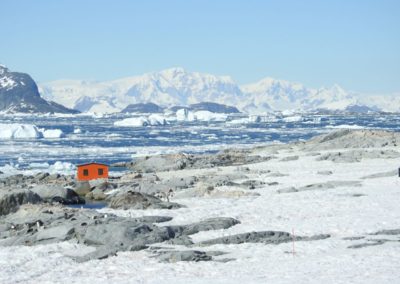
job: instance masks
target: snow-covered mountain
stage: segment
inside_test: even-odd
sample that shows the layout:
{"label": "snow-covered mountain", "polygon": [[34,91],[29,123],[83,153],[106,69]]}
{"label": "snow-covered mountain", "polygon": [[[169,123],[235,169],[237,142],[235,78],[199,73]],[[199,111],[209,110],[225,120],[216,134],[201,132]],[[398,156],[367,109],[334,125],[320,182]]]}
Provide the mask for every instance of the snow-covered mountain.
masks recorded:
{"label": "snow-covered mountain", "polygon": [[[227,76],[218,76],[187,71],[182,68],[172,68],[163,71],[145,74],[144,75],[103,82],[72,80],[61,80],[40,84],[40,91],[43,96],[69,107],[84,112],[119,112],[130,104],[145,103],[154,103],[166,107],[177,105],[183,106],[203,102],[212,102],[235,106],[240,110],[250,113],[263,113],[272,111],[293,110],[314,110],[318,109],[335,110],[344,110],[348,107],[356,105],[391,111],[400,109],[399,100],[381,97],[371,101],[348,92],[337,85],[327,88],[311,89],[301,84],[270,78],[263,79],[255,83],[242,86],[237,85],[234,80]],[[393,101],[397,106],[393,108]]]}
{"label": "snow-covered mountain", "polygon": [[28,74],[16,72],[11,72],[8,68],[3,65],[0,65],[0,111],[11,112],[36,113],[76,113],[77,111],[70,109],[56,103],[43,99],[38,92],[38,88],[35,82]]}
{"label": "snow-covered mountain", "polygon": [[93,82],[74,80],[60,80],[41,84],[41,92],[43,96],[49,99],[55,100],[69,107],[77,109],[84,112],[88,111],[93,112],[113,112],[121,110],[130,104],[152,102],[162,106],[185,105],[206,101],[234,104],[239,101],[242,93],[238,85],[230,78],[192,72],[188,72],[181,68],[172,68],[160,72],[150,73],[139,76],[104,82]]}

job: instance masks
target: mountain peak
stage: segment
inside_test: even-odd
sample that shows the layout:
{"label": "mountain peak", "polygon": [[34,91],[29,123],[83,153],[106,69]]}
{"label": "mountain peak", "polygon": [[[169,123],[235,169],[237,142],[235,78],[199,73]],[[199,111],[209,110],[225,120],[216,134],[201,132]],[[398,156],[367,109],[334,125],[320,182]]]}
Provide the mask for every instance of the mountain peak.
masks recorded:
{"label": "mountain peak", "polygon": [[170,67],[172,68],[165,69],[159,73],[174,74],[178,74],[187,73],[187,71],[182,67]]}
{"label": "mountain peak", "polygon": [[76,113],[76,111],[68,109],[55,103],[44,100],[39,94],[37,85],[34,81],[28,74],[16,72],[10,72],[3,64],[0,68],[0,111],[21,112],[28,112],[32,113],[37,112],[51,112],[72,113]]}

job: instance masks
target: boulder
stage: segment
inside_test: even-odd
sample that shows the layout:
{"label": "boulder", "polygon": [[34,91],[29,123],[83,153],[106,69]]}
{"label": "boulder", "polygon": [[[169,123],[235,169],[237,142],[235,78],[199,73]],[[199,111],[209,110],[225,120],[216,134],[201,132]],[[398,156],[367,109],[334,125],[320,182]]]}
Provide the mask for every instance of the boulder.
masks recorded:
{"label": "boulder", "polygon": [[168,202],[164,202],[160,199],[151,195],[146,194],[132,191],[128,191],[123,193],[118,194],[110,198],[109,207],[115,209],[149,209],[147,208],[156,209],[175,209],[183,207],[183,206],[176,203]]}
{"label": "boulder", "polygon": [[90,192],[91,190],[91,186],[89,182],[87,181],[80,181],[78,182],[77,182],[74,188],[74,191],[80,196],[84,196]]}
{"label": "boulder", "polygon": [[187,225],[175,226],[171,226],[171,229],[175,231],[175,235],[179,236],[186,235],[190,235],[195,234],[201,231],[218,230],[222,229],[226,229],[238,224],[241,222],[233,218],[225,217],[220,217],[218,218],[211,218],[195,223]]}
{"label": "boulder", "polygon": [[84,199],[80,198],[72,189],[66,188],[59,185],[51,185],[42,184],[34,186],[34,187],[30,190],[40,196],[44,200],[50,202],[58,202],[62,204],[83,204],[85,203]]}
{"label": "boulder", "polygon": [[20,205],[24,204],[29,203],[33,204],[42,202],[41,197],[37,194],[29,190],[25,189],[14,189],[10,190],[0,190],[0,216],[5,215],[17,211]]}
{"label": "boulder", "polygon": [[91,194],[91,199],[96,200],[94,201],[98,201],[105,200],[107,197],[107,195],[101,190],[97,188],[95,188],[92,192],[88,193]]}
{"label": "boulder", "polygon": [[71,225],[60,225],[62,226],[52,227],[51,228],[44,230],[38,230],[38,232],[35,237],[36,237],[36,242],[39,243],[50,243],[66,241],[72,239],[74,236],[75,230],[73,226]]}

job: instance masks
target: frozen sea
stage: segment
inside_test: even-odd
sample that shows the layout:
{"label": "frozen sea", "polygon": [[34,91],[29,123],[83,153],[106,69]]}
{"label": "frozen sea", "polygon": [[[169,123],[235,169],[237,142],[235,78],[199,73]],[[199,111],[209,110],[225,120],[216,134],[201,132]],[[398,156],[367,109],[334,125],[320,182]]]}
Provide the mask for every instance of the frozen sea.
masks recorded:
{"label": "frozen sea", "polygon": [[127,127],[115,126],[114,122],[129,117],[125,115],[106,115],[102,116],[86,115],[61,116],[13,115],[0,115],[0,123],[17,123],[32,124],[45,129],[60,129],[64,134],[63,138],[17,139],[0,139],[0,170],[5,167],[21,170],[33,170],[47,167],[59,162],[75,164],[93,161],[108,163],[131,160],[138,156],[162,153],[183,152],[211,152],[232,147],[249,147],[255,145],[260,145],[305,140],[317,135],[341,128],[374,128],[400,131],[400,115],[329,115],[303,114],[290,117],[276,116],[264,117],[253,122],[242,117],[228,117],[227,121],[189,122],[169,121],[169,125],[140,127]]}

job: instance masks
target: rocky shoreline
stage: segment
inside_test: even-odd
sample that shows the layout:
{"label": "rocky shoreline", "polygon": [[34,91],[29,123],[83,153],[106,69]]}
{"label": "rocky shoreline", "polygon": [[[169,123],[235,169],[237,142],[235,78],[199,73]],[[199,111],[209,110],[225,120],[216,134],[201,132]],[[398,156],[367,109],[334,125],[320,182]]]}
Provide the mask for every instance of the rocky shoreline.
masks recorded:
{"label": "rocky shoreline", "polygon": [[[396,176],[396,169],[390,169],[386,172],[368,175],[352,180],[329,180],[336,173],[329,169],[320,169],[317,174],[325,181],[298,186],[282,187],[279,180],[289,174],[268,169],[268,163],[296,163],[305,157],[311,158],[317,163],[358,163],[366,159],[395,159],[400,157],[400,133],[369,130],[355,131],[342,130],[303,142],[284,145],[274,145],[243,150],[227,150],[214,155],[171,154],[140,158],[132,162],[115,165],[127,167],[132,171],[121,176],[91,183],[75,181],[74,177],[58,174],[39,173],[33,176],[15,175],[0,179],[0,246],[14,246],[19,245],[30,246],[68,241],[86,245],[96,249],[92,252],[74,259],[79,262],[95,259],[103,259],[123,251],[134,251],[146,249],[161,261],[205,261],[221,259],[214,257],[225,254],[223,251],[202,251],[201,247],[223,244],[262,243],[267,244],[279,244],[296,241],[319,241],[330,237],[330,232],[318,234],[301,236],[282,231],[268,230],[244,232],[195,242],[190,236],[206,231],[225,230],[241,223],[240,219],[229,217],[206,218],[197,222],[181,225],[170,225],[172,216],[160,216],[124,217],[117,214],[100,212],[96,210],[71,208],[65,205],[102,201],[111,210],[167,210],[183,210],[187,205],[179,203],[188,199],[216,199],[257,198],[264,191],[272,191],[276,194],[294,194],[307,191],[324,191],[337,188],[360,188],[365,180],[386,177]],[[366,243],[349,245],[349,248],[359,248],[387,243],[388,239],[366,239]],[[400,236],[398,230],[382,230],[378,235]],[[167,250],[160,243],[181,247]],[[366,238],[362,237],[351,239],[356,241]]]}

